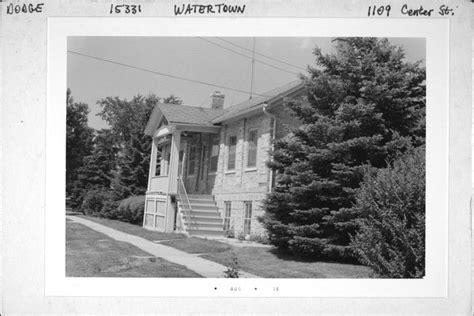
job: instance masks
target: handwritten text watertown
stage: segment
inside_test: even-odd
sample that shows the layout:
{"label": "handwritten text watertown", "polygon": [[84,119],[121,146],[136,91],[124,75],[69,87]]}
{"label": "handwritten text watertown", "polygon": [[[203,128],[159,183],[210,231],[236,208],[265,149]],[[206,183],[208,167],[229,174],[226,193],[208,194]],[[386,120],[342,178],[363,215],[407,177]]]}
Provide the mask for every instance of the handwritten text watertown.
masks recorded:
{"label": "handwritten text watertown", "polygon": [[219,4],[212,4],[206,5],[194,4],[190,4],[174,5],[174,14],[177,15],[206,14],[211,14],[232,13],[236,13],[243,14],[245,10],[246,5],[229,5],[223,3]]}

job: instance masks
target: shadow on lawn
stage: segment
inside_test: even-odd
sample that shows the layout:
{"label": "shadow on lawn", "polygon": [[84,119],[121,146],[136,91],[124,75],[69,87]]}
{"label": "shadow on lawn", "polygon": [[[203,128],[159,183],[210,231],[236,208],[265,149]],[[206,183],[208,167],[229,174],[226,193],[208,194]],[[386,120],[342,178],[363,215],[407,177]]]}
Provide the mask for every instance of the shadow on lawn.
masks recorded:
{"label": "shadow on lawn", "polygon": [[321,258],[313,258],[299,255],[291,253],[288,251],[282,250],[278,248],[274,247],[270,249],[269,248],[269,252],[276,256],[277,258],[285,261],[289,261],[307,263],[323,262],[324,263],[346,264],[357,265],[362,265],[361,263],[356,260],[345,260],[339,261]]}

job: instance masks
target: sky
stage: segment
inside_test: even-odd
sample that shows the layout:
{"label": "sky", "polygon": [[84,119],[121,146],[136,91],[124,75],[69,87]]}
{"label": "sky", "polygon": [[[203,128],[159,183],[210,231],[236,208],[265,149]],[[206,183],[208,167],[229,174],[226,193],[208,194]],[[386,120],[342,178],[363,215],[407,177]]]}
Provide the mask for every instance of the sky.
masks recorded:
{"label": "sky", "polygon": [[[166,97],[172,94],[183,100],[183,104],[189,106],[210,107],[210,94],[216,90],[225,94],[224,108],[246,100],[250,97],[252,72],[252,52],[241,48],[236,45],[252,50],[254,39],[250,37],[219,38],[179,37],[69,37],[67,50],[161,73],[222,86],[216,87],[186,81],[102,61],[69,52],[67,60],[67,82],[75,102],[84,102],[90,106],[89,125],[95,129],[106,128],[107,124],[96,115],[100,110],[97,101],[110,96],[130,99],[134,96],[154,94],[161,97]],[[253,91],[257,95],[297,79],[299,73],[305,73],[306,65],[314,65],[313,49],[318,46],[325,53],[331,53],[334,45],[331,38],[277,37],[255,38],[255,59],[253,75]],[[389,38],[390,42],[404,48],[407,61],[426,60],[425,40],[418,38]],[[240,92],[231,89],[245,91]]]}

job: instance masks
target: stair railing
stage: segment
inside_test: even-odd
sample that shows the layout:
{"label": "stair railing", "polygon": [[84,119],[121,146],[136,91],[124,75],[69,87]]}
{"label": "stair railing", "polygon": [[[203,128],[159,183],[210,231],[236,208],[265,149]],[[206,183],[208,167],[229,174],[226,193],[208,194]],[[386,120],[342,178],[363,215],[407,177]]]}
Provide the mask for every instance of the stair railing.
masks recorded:
{"label": "stair railing", "polygon": [[183,181],[181,177],[178,177],[178,188],[177,192],[178,192],[179,201],[186,205],[188,209],[184,210],[184,211],[187,218],[186,223],[186,227],[187,229],[191,229],[192,221],[191,215],[192,209],[192,207]]}

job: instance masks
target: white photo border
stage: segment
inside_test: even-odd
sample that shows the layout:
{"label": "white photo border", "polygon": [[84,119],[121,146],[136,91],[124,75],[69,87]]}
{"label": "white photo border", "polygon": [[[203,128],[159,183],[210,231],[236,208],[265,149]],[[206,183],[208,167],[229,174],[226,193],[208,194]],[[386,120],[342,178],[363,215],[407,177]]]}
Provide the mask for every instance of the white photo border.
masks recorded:
{"label": "white photo border", "polygon": [[[355,18],[191,18],[184,19],[168,18],[129,18],[49,17],[48,21],[47,66],[46,178],[45,233],[45,296],[121,296],[144,297],[373,297],[447,297],[448,271],[448,188],[449,148],[448,144],[449,116],[449,19],[377,19]],[[186,36],[299,37],[347,37],[356,36],[424,38],[426,45],[427,100],[426,135],[426,275],[423,279],[257,279],[131,278],[74,278],[65,276],[65,152],[66,112],[65,101],[67,85],[67,40],[68,36],[126,36],[173,37]],[[230,286],[240,288],[240,291],[229,291]]]}

